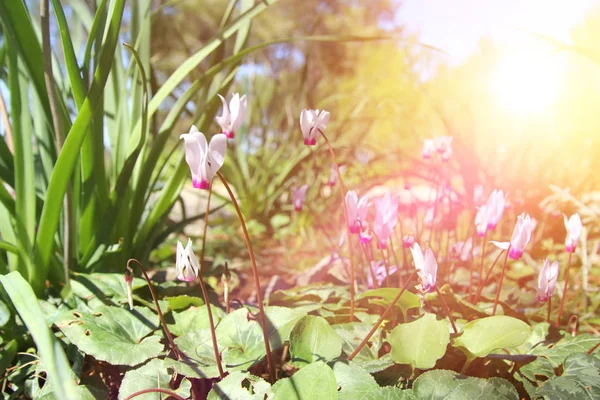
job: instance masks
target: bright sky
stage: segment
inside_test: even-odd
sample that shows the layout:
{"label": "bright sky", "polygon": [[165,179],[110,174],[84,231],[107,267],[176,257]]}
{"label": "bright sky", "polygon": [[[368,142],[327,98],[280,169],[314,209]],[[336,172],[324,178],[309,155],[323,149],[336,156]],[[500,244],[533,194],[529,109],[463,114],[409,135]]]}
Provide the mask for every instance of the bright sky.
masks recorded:
{"label": "bright sky", "polygon": [[402,0],[401,5],[396,17],[398,23],[408,27],[410,32],[419,34],[419,41],[437,47],[449,53],[451,64],[459,64],[473,52],[481,38],[490,37],[499,42],[519,45],[525,40],[532,40],[530,36],[518,30],[520,29],[550,36],[570,44],[570,29],[585,17],[586,12],[600,5],[600,0],[577,0],[573,1],[563,0]]}

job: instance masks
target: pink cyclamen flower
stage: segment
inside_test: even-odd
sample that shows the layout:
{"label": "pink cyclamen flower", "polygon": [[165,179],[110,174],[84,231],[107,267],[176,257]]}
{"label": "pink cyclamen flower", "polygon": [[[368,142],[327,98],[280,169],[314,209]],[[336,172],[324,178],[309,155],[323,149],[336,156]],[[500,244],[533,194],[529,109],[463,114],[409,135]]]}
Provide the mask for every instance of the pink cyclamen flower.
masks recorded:
{"label": "pink cyclamen flower", "polygon": [[572,254],[576,248],[579,241],[582,229],[582,224],[579,214],[575,213],[568,219],[563,213],[565,228],[566,226],[567,234],[565,243],[566,251]]}
{"label": "pink cyclamen flower", "polygon": [[192,248],[192,243],[189,238],[185,250],[183,246],[178,240],[177,244],[176,263],[177,278],[182,281],[191,282],[196,280],[198,276],[199,265]]}
{"label": "pink cyclamen flower", "polygon": [[368,196],[363,196],[359,201],[357,195],[355,191],[348,191],[345,198],[348,215],[348,222],[351,233],[356,234],[361,233],[361,225],[366,219],[368,208]]}
{"label": "pink cyclamen flower", "polygon": [[424,256],[418,243],[415,243],[411,250],[417,271],[421,284],[421,291],[424,293],[435,291],[436,285],[438,264],[431,249],[427,248]]}
{"label": "pink cyclamen flower", "polygon": [[428,159],[432,157],[433,153],[435,150],[435,143],[433,139],[425,139],[424,142],[423,147],[423,151],[422,155],[424,159]]}
{"label": "pink cyclamen flower", "polygon": [[373,229],[378,239],[378,248],[382,249],[386,248],[387,243],[398,221],[398,197],[394,196],[393,197],[388,191],[383,197],[375,200],[376,216]]}
{"label": "pink cyclamen flower", "polygon": [[533,228],[533,224],[530,215],[523,212],[519,217],[516,225],[513,231],[512,237],[510,242],[500,242],[492,241],[493,244],[502,249],[507,250],[510,248],[509,253],[509,257],[514,260],[520,259],[527,245],[531,238]]}
{"label": "pink cyclamen flower", "polygon": [[[383,260],[376,261],[378,262],[371,261],[371,267],[375,275],[376,283],[377,281],[377,286],[375,286],[372,277],[370,273],[367,274],[367,284],[369,289],[373,289],[381,286],[387,275],[387,272],[385,268],[385,264]],[[397,266],[391,266],[387,269],[389,269],[389,274],[391,275],[397,271]]]}
{"label": "pink cyclamen flower", "polygon": [[304,137],[304,144],[311,146],[316,144],[316,139],[319,133],[324,131],[329,120],[330,113],[324,110],[309,110],[305,109],[301,112],[300,119],[301,130]]}
{"label": "pink cyclamen flower", "polygon": [[403,237],[403,247],[406,248],[411,248],[415,242],[415,237],[412,235],[407,235]]}
{"label": "pink cyclamen flower", "polygon": [[504,194],[502,190],[497,190],[495,189],[490,195],[486,204],[486,216],[487,230],[494,230],[503,214],[506,202]]}
{"label": "pink cyclamen flower", "polygon": [[487,231],[487,225],[488,227],[487,218],[487,209],[486,205],[482,205],[482,206],[478,208],[478,211],[475,218],[475,222],[477,233],[479,237],[484,237]]}
{"label": "pink cyclamen flower", "polygon": [[196,127],[192,126],[189,133],[180,135],[180,139],[184,139],[186,150],[185,159],[190,168],[192,175],[193,188],[208,189],[214,176],[223,164],[227,146],[227,137],[223,134],[215,134],[208,145],[205,137],[203,133],[198,131]]}
{"label": "pink cyclamen flower", "polygon": [[474,253],[473,248],[473,242],[471,237],[467,241],[463,242],[457,242],[450,247],[450,252],[453,257],[459,259],[464,262],[470,261],[472,253]]}
{"label": "pink cyclamen flower", "polygon": [[222,115],[216,118],[217,123],[221,126],[222,132],[230,139],[235,137],[235,133],[241,126],[247,110],[247,100],[245,95],[240,97],[238,93],[234,93],[233,97],[228,105],[225,99],[221,95],[217,95],[221,98],[223,108]]}
{"label": "pink cyclamen flower", "polygon": [[449,136],[438,136],[434,138],[435,147],[437,151],[442,157],[443,161],[448,161],[453,153],[452,144],[453,137]]}
{"label": "pink cyclamen flower", "polygon": [[360,243],[370,243],[372,239],[373,235],[373,231],[368,223],[364,221],[360,223],[360,228],[359,239]]}
{"label": "pink cyclamen flower", "polygon": [[552,296],[554,292],[558,277],[559,273],[559,264],[557,260],[551,263],[547,257],[540,272],[538,280],[538,294],[537,296],[539,301],[544,302],[548,301]]}
{"label": "pink cyclamen flower", "polygon": [[432,227],[435,221],[434,207],[432,206],[427,209],[424,218],[424,223],[426,227]]}
{"label": "pink cyclamen flower", "polygon": [[[328,183],[328,185],[332,187],[336,184],[338,177],[337,170],[334,163],[333,165],[332,163],[330,170],[330,175]],[[339,167],[340,173],[340,174],[344,174],[347,168],[345,165]]]}
{"label": "pink cyclamen flower", "polygon": [[301,210],[306,198],[306,193],[310,185],[306,184],[298,188],[296,188],[292,190],[292,200],[296,211],[300,211]]}

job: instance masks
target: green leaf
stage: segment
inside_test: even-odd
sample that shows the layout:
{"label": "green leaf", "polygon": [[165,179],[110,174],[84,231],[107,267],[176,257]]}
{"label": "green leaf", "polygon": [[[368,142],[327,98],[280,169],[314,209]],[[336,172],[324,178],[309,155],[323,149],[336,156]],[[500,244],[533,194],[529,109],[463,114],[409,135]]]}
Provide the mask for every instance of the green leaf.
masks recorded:
{"label": "green leaf", "polygon": [[[377,297],[382,298],[383,301],[377,303],[386,307],[394,300],[400,290],[397,288],[379,288],[381,289],[370,290],[362,294],[358,297],[359,299]],[[420,298],[415,294],[405,290],[395,306],[402,310],[403,315],[406,315],[406,311],[413,308],[420,308],[421,306]]]}
{"label": "green leaf", "polygon": [[6,325],[10,319],[11,315],[9,308],[6,305],[1,299],[0,302],[0,327],[2,327]]}
{"label": "green leaf", "polygon": [[[262,329],[258,321],[259,316],[250,316],[247,309],[243,308],[227,315],[220,323],[216,330],[220,348],[223,353],[223,360],[226,366],[232,370],[246,370],[265,356],[265,352]],[[299,319],[303,317],[305,313],[282,307],[269,306],[264,308],[267,320],[267,329],[269,342],[272,350],[280,348],[289,337],[291,330]]]}
{"label": "green leaf", "polygon": [[390,386],[380,387],[376,389],[370,391],[360,398],[362,400],[410,400],[414,399],[413,392],[412,390],[402,390],[396,387]]}
{"label": "green leaf", "polygon": [[20,317],[26,325],[34,340],[42,363],[47,373],[54,392],[60,394],[62,398],[75,400],[79,398],[73,381],[71,368],[62,347],[46,324],[45,317],[30,286],[18,272],[12,272],[6,275],[0,276],[0,281],[5,289]]}
{"label": "green leaf", "polygon": [[[114,297],[127,298],[127,289],[123,274],[111,273],[95,273],[91,274],[78,274],[71,280],[72,290],[78,296],[84,299],[89,300],[94,297],[98,297],[102,299],[109,297]],[[139,278],[133,278],[132,285],[132,290],[136,290],[143,287],[147,286],[147,282],[143,279]]]}
{"label": "green leaf", "polygon": [[600,343],[600,337],[596,337],[590,334],[583,334],[576,336],[566,336],[551,346],[539,346],[533,349],[532,354],[535,355],[547,358],[551,363],[554,368],[558,367],[570,354],[584,352],[588,351]]}
{"label": "green leaf", "polygon": [[447,346],[450,340],[450,336],[448,324],[445,320],[438,321],[434,314],[427,313],[421,318],[415,321],[408,323],[399,325],[393,329],[389,337],[389,342],[391,346],[391,357],[394,362],[402,364],[410,364],[413,368],[426,369],[433,368],[438,360],[445,354]]}
{"label": "green leaf", "polygon": [[414,397],[418,399],[433,399],[458,400],[484,398],[487,400],[519,400],[519,395],[515,388],[506,380],[499,378],[484,379],[465,376],[452,371],[444,370],[433,370],[425,373],[417,378],[413,385]]}
{"label": "green leaf", "polygon": [[585,353],[576,353],[567,357],[564,363],[562,375],[549,379],[536,393],[536,398],[553,399],[595,399],[600,398],[600,360]]}
{"label": "green leaf", "polygon": [[340,356],[342,349],[342,340],[325,319],[321,317],[308,315],[299,320],[294,327],[290,335],[290,352],[293,363],[297,366],[302,367],[307,364],[317,361],[330,361]]}
{"label": "green leaf", "polygon": [[164,299],[168,301],[169,307],[172,310],[177,310],[186,308],[190,306],[201,306],[205,304],[203,299],[199,297],[195,297],[186,295],[178,295],[180,296],[167,297]]}
{"label": "green leaf", "polygon": [[[209,328],[190,332],[182,336],[175,339],[176,346],[184,353],[186,357],[176,364],[169,364],[179,373],[187,377],[194,378],[214,378],[219,376],[219,373],[215,358],[210,329]],[[222,351],[222,346],[219,346],[219,350]]]}
{"label": "green leaf", "polygon": [[338,396],[336,380],[333,370],[328,365],[323,362],[319,362],[310,364],[300,370],[291,377],[279,380],[273,387],[274,396],[272,400],[337,400]]}
{"label": "green leaf", "polygon": [[221,381],[214,384],[207,398],[209,400],[234,399],[264,400],[265,396],[269,399],[273,394],[271,390],[271,385],[263,379],[247,373],[237,371],[230,374]]}
{"label": "green leaf", "polygon": [[[379,358],[378,351],[382,343],[381,334],[381,329],[378,329],[370,340],[372,346],[364,346],[354,358],[352,362],[363,368],[370,373],[379,372],[393,365],[393,362],[388,354]],[[343,344],[342,348],[344,353],[351,354],[362,340],[372,328],[372,324],[368,324],[359,322],[350,322],[352,323],[336,324],[331,326],[343,340]]]}
{"label": "green leaf", "polygon": [[[173,311],[173,316],[176,324],[168,327],[173,335],[181,336],[191,332],[210,328],[206,304],[199,307],[191,307],[183,311]],[[211,308],[215,326],[217,326],[221,320],[227,314],[221,309],[212,305]]]}
{"label": "green leaf", "polygon": [[[102,388],[98,388],[94,386],[88,385],[80,385],[75,387],[76,395],[78,400],[94,400],[109,397],[109,393]],[[63,398],[61,394],[55,394],[54,390],[52,385],[47,385],[45,384],[42,389],[35,393],[34,398],[36,400],[60,400]]]}
{"label": "green leaf", "polygon": [[493,316],[469,322],[464,326],[462,334],[454,340],[453,345],[468,352],[467,358],[484,357],[493,351],[499,349],[517,347],[523,344],[528,338],[531,332],[531,327],[522,321],[508,316]]}
{"label": "green leaf", "polygon": [[369,373],[354,362],[346,362],[338,361],[333,365],[333,369],[335,376],[340,398],[351,400],[355,399],[357,400],[364,399],[364,395],[373,390],[379,389],[379,386],[373,377]]}
{"label": "green leaf", "polygon": [[[178,389],[174,390],[170,386],[172,372],[169,371],[170,367],[164,365],[163,360],[158,359],[154,359],[146,364],[134,370],[127,371],[123,379],[119,391],[119,400],[122,400],[135,393],[142,390],[159,388],[168,390],[174,392],[185,399],[190,396],[191,384],[185,377],[180,384]],[[166,398],[168,396],[162,393],[154,392],[136,396],[135,399],[146,400],[157,400]]]}
{"label": "green leaf", "polygon": [[134,366],[143,362],[150,358],[158,356],[163,349],[159,336],[144,337],[159,327],[159,317],[147,308],[135,307],[132,311],[122,308],[106,306],[96,308],[94,314],[75,310],[64,312],[56,318],[56,324],[70,341],[82,351],[100,360],[116,365],[125,365]]}

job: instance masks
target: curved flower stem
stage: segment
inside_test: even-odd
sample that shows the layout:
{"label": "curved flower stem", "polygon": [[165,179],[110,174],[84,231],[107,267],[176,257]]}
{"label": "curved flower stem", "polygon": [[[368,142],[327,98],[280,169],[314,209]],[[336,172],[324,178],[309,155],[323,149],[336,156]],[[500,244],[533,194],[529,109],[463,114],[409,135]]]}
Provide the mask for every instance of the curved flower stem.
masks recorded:
{"label": "curved flower stem", "polygon": [[550,321],[551,313],[551,296],[548,300],[547,318],[547,322],[551,325],[551,319]]}
{"label": "curved flower stem", "polygon": [[172,397],[177,400],[185,400],[184,398],[178,395],[174,392],[170,390],[159,388],[150,388],[152,389],[147,389],[141,390],[130,395],[123,400],[130,400],[134,398],[143,394],[152,393],[161,393],[166,394],[171,397]]}
{"label": "curved flower stem", "polygon": [[399,285],[398,287],[403,287],[402,269],[399,263],[398,262],[397,254],[396,253],[392,239],[392,235],[390,235],[389,242],[390,248],[392,252],[394,259],[397,268]]}
{"label": "curved flower stem", "polygon": [[479,282],[479,284],[476,296],[474,300],[475,305],[478,301],[480,297],[483,288],[488,281],[490,276],[493,269],[497,263],[497,262],[505,250],[501,250],[500,252],[494,261],[492,265],[488,271],[485,278]]}
{"label": "curved flower stem", "polygon": [[[479,277],[478,288],[482,286],[483,276],[483,265],[485,257],[485,251],[487,235],[488,232],[486,228],[482,241],[481,257],[480,261],[479,272]],[[473,265],[471,269],[470,280],[470,284],[469,291],[471,298],[472,303],[475,298],[474,294],[472,290],[473,280],[474,282],[473,275]],[[475,246],[473,242],[473,250]],[[479,289],[476,290],[479,292]]]}
{"label": "curved flower stem", "polygon": [[454,333],[458,333],[453,317],[451,315],[451,311],[447,303],[443,297],[437,286],[435,288],[438,295],[438,297],[441,301],[445,312],[449,319],[451,324],[454,331]]}
{"label": "curved flower stem", "polygon": [[510,244],[507,250],[506,249],[506,253],[505,257],[498,287],[494,303],[492,314],[492,316],[494,316],[496,312],[500,294],[504,277],[507,264],[508,256],[510,252],[510,246],[511,248]]}
{"label": "curved flower stem", "polygon": [[[443,162],[440,162],[437,170],[435,182],[435,198],[433,212],[432,224],[431,228],[429,232],[428,241],[431,247],[432,241],[432,236],[434,232],[435,228],[436,214],[440,191],[439,186],[440,188],[441,172]],[[424,216],[424,221],[427,214],[427,209]],[[425,223],[422,224],[425,225]]]}
{"label": "curved flower stem", "polygon": [[262,329],[268,367],[271,381],[274,382],[276,378],[276,373],[272,357],[270,346],[268,339],[266,314],[265,314],[257,266],[254,254],[244,219],[236,199],[230,187],[220,171],[216,173],[225,187],[229,195],[236,210],[243,231],[244,237],[249,254],[251,262],[255,285],[260,317],[260,322]]}
{"label": "curved flower stem", "polygon": [[223,370],[218,347],[214,322],[210,302],[204,281],[203,282],[202,272],[204,265],[205,248],[207,232],[208,220],[210,209],[210,202],[212,194],[212,186],[209,186],[206,209],[204,219],[204,226],[200,259],[200,273],[198,277],[199,282],[206,305],[209,322],[214,353],[219,373],[221,380],[225,377]]}
{"label": "curved flower stem", "polygon": [[350,322],[354,321],[355,293],[355,271],[353,257],[353,249],[351,241],[351,233],[349,227],[349,221],[348,212],[345,199],[346,194],[346,190],[338,164],[331,144],[324,132],[319,131],[328,145],[329,151],[336,169],[340,185],[340,192],[341,200],[344,212],[344,224],[346,228],[346,232],[348,241],[350,272],[350,278],[351,282],[350,289]]}
{"label": "curved flower stem", "polygon": [[181,355],[173,340],[173,338],[170,332],[164,319],[164,317],[158,302],[158,300],[150,279],[142,265],[137,259],[132,259],[127,260],[127,268],[132,270],[130,265],[132,262],[137,264],[141,270],[143,274],[149,288],[156,307],[159,318],[168,340],[170,346],[173,351],[178,359],[180,359]]}
{"label": "curved flower stem", "polygon": [[382,323],[388,314],[393,308],[398,301],[412,279],[416,273],[415,269],[408,278],[405,283],[396,296],[392,301],[372,328],[367,335],[353,352],[348,357],[348,361],[351,361],[360,351],[367,343]]}
{"label": "curved flower stem", "polygon": [[560,322],[563,312],[564,304],[566,297],[568,287],[569,279],[569,271],[571,266],[572,260],[572,252],[569,252],[568,263],[567,268],[565,272],[565,283],[564,283],[562,296],[558,313],[556,323],[557,326],[560,326]]}
{"label": "curved flower stem", "polygon": [[362,248],[363,252],[365,255],[368,268],[371,275],[372,280],[373,284],[373,287],[379,287],[373,267],[372,262],[372,260],[367,249],[367,248],[366,244],[362,243],[359,242],[359,246]]}

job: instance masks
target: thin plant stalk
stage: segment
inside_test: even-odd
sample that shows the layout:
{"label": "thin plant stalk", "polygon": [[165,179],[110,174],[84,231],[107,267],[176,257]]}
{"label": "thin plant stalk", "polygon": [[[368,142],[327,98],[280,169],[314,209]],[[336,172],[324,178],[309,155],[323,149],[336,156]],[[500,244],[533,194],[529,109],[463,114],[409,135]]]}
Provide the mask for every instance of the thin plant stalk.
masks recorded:
{"label": "thin plant stalk", "polygon": [[[434,232],[435,228],[436,215],[437,207],[439,197],[439,192],[441,173],[442,162],[440,162],[437,170],[435,182],[435,197],[433,213],[432,224],[429,234],[428,241],[431,246],[432,242],[432,236]],[[427,215],[427,209],[424,215],[423,225],[425,219]],[[429,195],[428,198],[429,201]]]}
{"label": "thin plant stalk", "polygon": [[[479,283],[478,287],[482,287],[483,277],[483,265],[485,257],[485,250],[487,238],[487,228],[482,239],[482,246],[480,263],[479,272]],[[472,298],[470,299],[473,301],[475,297],[474,298],[472,289],[473,279],[473,268],[471,268],[469,292]],[[473,247],[474,249],[474,245],[473,243]]]}
{"label": "thin plant stalk", "polygon": [[204,261],[206,242],[209,212],[210,212],[210,202],[212,194],[212,186],[210,186],[208,192],[206,209],[204,219],[204,229],[202,241],[202,245],[200,259],[200,273],[198,277],[203,296],[205,300],[209,322],[214,353],[219,373],[221,380],[225,377],[221,362],[217,341],[215,327],[210,303],[207,290],[203,280],[202,273],[204,265]]}
{"label": "thin plant stalk", "polygon": [[397,256],[392,239],[392,235],[390,235],[389,242],[390,248],[392,252],[397,268],[398,276],[398,280],[399,286],[397,287],[401,287],[403,286],[403,282],[402,273],[403,268],[400,267]]}
{"label": "thin plant stalk", "polygon": [[346,190],[338,164],[331,143],[323,131],[319,131],[328,145],[329,151],[336,169],[340,185],[340,189],[341,202],[343,207],[345,220],[344,221],[348,242],[350,271],[350,278],[351,282],[350,287],[350,322],[354,321],[355,293],[355,287],[356,283],[355,275],[355,271],[353,259],[353,249],[351,241],[351,234],[349,226],[349,215],[345,199],[346,194]]}
{"label": "thin plant stalk", "polygon": [[448,317],[452,326],[454,333],[458,333],[453,317],[451,316],[451,312],[450,308],[445,300],[442,295],[437,286],[435,288],[438,295],[442,303],[444,311]]}
{"label": "thin plant stalk", "polygon": [[396,296],[389,305],[378,320],[373,327],[362,341],[358,346],[348,357],[348,361],[351,361],[360,351],[367,343],[379,327],[383,322],[387,315],[393,308],[398,301],[410,282],[416,274],[416,270],[411,273],[411,274]]}
{"label": "thin plant stalk", "polygon": [[504,277],[507,264],[508,257],[510,250],[510,244],[509,247],[506,251],[506,253],[500,278],[500,279],[493,307],[492,316],[494,316],[496,312],[500,294],[502,287]]}
{"label": "thin plant stalk", "polygon": [[501,250],[495,259],[492,265],[489,269],[486,275],[485,279],[483,279],[480,283],[479,281],[479,285],[476,296],[474,300],[475,305],[478,301],[480,297],[483,288],[488,281],[490,276],[493,269],[497,263],[497,262],[505,250]]}
{"label": "thin plant stalk", "polygon": [[564,283],[562,296],[558,313],[556,323],[557,326],[560,326],[560,322],[563,312],[564,304],[566,297],[568,287],[569,279],[569,273],[572,262],[572,252],[569,252],[568,262],[566,271],[565,272],[565,283]]}
{"label": "thin plant stalk", "polygon": [[273,383],[276,379],[276,373],[272,357],[267,330],[267,321],[263,303],[262,295],[255,257],[246,226],[241,210],[230,187],[221,172],[217,172],[217,174],[227,191],[236,210],[243,231],[244,237],[249,254],[251,262],[253,274],[260,317],[260,322],[262,329],[266,355],[270,377]]}
{"label": "thin plant stalk", "polygon": [[[362,248],[366,258],[369,271],[370,272],[374,288],[379,286],[377,282],[375,273],[373,267],[372,263],[372,259],[370,256],[366,245],[362,243],[360,243],[360,247]],[[367,282],[367,287],[368,285],[368,280]]]}
{"label": "thin plant stalk", "polygon": [[551,314],[551,296],[548,300],[547,315],[547,321],[551,326],[551,318],[550,320]]}
{"label": "thin plant stalk", "polygon": [[152,297],[156,307],[158,315],[170,346],[173,351],[178,359],[182,358],[179,350],[175,344],[172,335],[169,330],[166,323],[162,312],[155,292],[150,279],[142,265],[137,259],[132,259],[127,260],[127,268],[132,270],[130,264],[133,263],[137,264],[141,270],[144,277],[150,290]]}
{"label": "thin plant stalk", "polygon": [[176,393],[172,391],[167,389],[157,388],[149,388],[151,389],[147,389],[141,390],[130,395],[123,400],[130,400],[138,396],[149,393],[160,393],[168,395],[170,397],[172,397],[177,400],[185,400],[184,398],[180,396]]}

